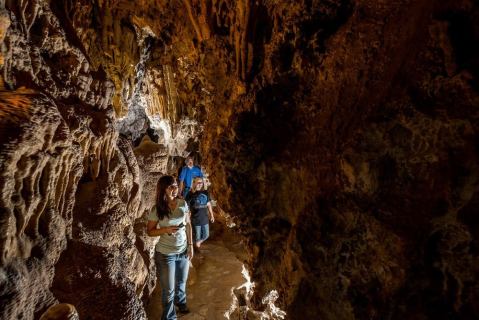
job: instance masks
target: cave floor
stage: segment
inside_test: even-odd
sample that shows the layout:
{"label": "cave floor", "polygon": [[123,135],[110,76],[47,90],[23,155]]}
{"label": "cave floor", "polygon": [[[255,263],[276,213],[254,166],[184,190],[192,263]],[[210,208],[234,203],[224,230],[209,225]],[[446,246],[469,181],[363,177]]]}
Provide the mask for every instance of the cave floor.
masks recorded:
{"label": "cave floor", "polygon": [[[244,251],[240,242],[228,231],[215,233],[215,228],[212,228],[211,237],[202,245],[200,254],[196,253],[193,259],[193,267],[190,267],[187,289],[188,306],[190,310],[190,314],[184,315],[178,314],[178,319],[187,320],[206,319],[210,320],[219,319],[227,319],[225,314],[230,308],[233,302],[232,289],[241,286],[245,281],[242,272],[243,263],[239,260],[243,258]],[[154,291],[147,308],[148,319],[151,320],[161,319],[161,290],[158,284]]]}

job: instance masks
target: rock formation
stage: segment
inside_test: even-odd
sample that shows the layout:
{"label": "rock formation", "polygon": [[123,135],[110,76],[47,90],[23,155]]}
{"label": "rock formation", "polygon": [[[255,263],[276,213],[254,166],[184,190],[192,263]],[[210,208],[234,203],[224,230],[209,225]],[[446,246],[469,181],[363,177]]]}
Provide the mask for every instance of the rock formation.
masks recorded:
{"label": "rock formation", "polygon": [[291,319],[473,319],[479,317],[479,152],[478,148],[479,6],[474,0],[451,1],[415,0],[388,1],[370,0],[232,1],[216,0],[150,1],[104,0],[0,0],[0,307],[2,319],[35,319],[57,302],[73,304],[81,319],[145,319],[144,306],[157,280],[151,257],[154,241],[144,235],[144,213],[152,206],[155,183],[162,174],[176,172],[178,163],[190,152],[199,152],[220,207],[228,213],[247,245],[249,256],[247,265],[256,284],[251,307],[261,309],[263,299],[278,291],[277,303]]}

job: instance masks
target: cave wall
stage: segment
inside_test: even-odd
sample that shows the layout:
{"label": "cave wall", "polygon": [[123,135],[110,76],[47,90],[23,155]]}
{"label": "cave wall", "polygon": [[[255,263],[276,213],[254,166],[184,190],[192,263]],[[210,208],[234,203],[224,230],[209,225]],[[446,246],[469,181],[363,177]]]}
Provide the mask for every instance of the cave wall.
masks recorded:
{"label": "cave wall", "polygon": [[154,266],[149,257],[154,243],[144,236],[143,212],[150,207],[157,177],[174,170],[178,160],[199,148],[220,207],[231,215],[249,250],[248,265],[256,285],[252,305],[261,309],[262,300],[273,288],[279,292],[278,304],[293,319],[473,319],[479,317],[478,256],[478,160],[477,137],[479,8],[475,1],[398,0],[228,1],[219,0],[149,1],[84,1],[8,0],[0,3],[2,88],[1,159],[1,194],[2,306],[6,320],[22,314],[29,319],[57,301],[73,303],[81,315],[109,319],[114,308],[118,318],[144,318],[142,303],[155,285]]}
{"label": "cave wall", "polygon": [[[472,319],[478,317],[478,252],[477,205],[478,189],[477,108],[479,100],[477,83],[478,69],[478,6],[473,1],[303,1],[287,4],[265,2],[250,4],[246,40],[247,56],[252,58],[246,77],[240,77],[245,88],[244,94],[234,95],[235,85],[217,84],[216,104],[226,107],[209,113],[215,117],[206,124],[203,147],[220,203],[233,215],[250,248],[250,265],[256,285],[256,305],[271,289],[279,289],[281,302],[292,319]],[[235,65],[231,61],[224,70],[225,78]],[[209,49],[214,62],[217,47]],[[229,45],[222,43],[220,48],[227,51]],[[207,49],[218,44],[204,43]],[[213,80],[206,70],[206,79]]]}
{"label": "cave wall", "polygon": [[[144,306],[156,283],[156,269],[151,257],[155,243],[153,239],[145,236],[143,215],[153,204],[157,177],[176,169],[175,158],[187,154],[199,126],[181,112],[183,106],[176,102],[176,80],[167,62],[146,67],[153,37],[157,37],[150,27],[130,15],[131,2],[57,2],[33,1],[0,1],[1,50],[0,103],[0,191],[1,229],[0,244],[0,319],[38,319],[47,308],[60,302],[73,304],[82,319],[146,319]],[[141,15],[149,8],[147,2],[135,7]],[[154,143],[145,133],[153,129]],[[108,6],[117,3],[113,10]]]}
{"label": "cave wall", "polygon": [[143,286],[147,272],[136,246],[132,223],[138,214],[139,194],[139,171],[132,152],[122,144],[113,125],[111,103],[112,85],[101,72],[92,68],[84,54],[69,42],[57,19],[45,2],[6,3],[10,24],[3,43],[4,79],[6,89],[2,90],[2,179],[2,295],[2,319],[37,318],[46,308],[59,301],[72,303],[78,310],[82,318],[105,312],[103,319],[114,317],[114,309],[122,316],[137,318],[145,313],[136,291],[138,286]]}
{"label": "cave wall", "polygon": [[292,319],[314,318],[333,319],[476,318],[478,314],[477,223],[477,119],[478,91],[477,4],[471,1],[297,1],[293,3],[236,1],[192,1],[188,13],[197,46],[201,51],[198,68],[201,82],[213,96],[213,103],[205,105],[207,117],[200,145],[220,206],[232,215],[239,231],[245,236],[250,252],[249,265],[257,288],[253,302],[258,306],[271,289],[280,289],[280,303]]}

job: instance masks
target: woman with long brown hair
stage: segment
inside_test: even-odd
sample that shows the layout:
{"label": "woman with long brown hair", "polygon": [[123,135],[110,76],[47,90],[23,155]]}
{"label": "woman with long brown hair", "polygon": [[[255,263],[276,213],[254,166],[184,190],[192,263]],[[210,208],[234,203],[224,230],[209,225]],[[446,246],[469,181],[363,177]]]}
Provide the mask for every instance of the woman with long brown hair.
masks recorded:
{"label": "woman with long brown hair", "polygon": [[155,261],[157,266],[162,292],[162,303],[163,307],[162,320],[173,320],[177,319],[176,314],[175,303],[181,313],[190,313],[186,303],[186,285],[189,267],[189,262],[193,257],[193,246],[191,229],[189,208],[184,200],[178,198],[178,186],[174,177],[170,176],[163,176],[158,180],[156,205],[152,209],[148,217],[147,232],[148,235],[154,237],[161,236],[155,248]]}

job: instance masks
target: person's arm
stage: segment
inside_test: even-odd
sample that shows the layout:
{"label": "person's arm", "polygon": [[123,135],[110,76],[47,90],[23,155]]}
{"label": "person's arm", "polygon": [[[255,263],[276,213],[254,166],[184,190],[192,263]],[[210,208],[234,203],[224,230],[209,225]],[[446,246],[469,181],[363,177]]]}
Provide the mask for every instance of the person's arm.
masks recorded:
{"label": "person's arm", "polygon": [[191,213],[189,210],[185,218],[186,222],[186,226],[187,242],[187,251],[188,257],[190,260],[192,259],[194,255],[193,244],[192,229],[191,225],[191,221],[190,216],[191,218]]}
{"label": "person's arm", "polygon": [[150,220],[149,219],[147,226],[147,235],[151,237],[156,237],[166,233],[168,234],[172,234],[176,232],[178,230],[178,226],[173,226],[158,228],[157,225],[158,221]]}
{"label": "person's arm", "polygon": [[181,179],[178,192],[178,196],[179,198],[183,198],[184,183]]}
{"label": "person's arm", "polygon": [[179,180],[179,184],[178,197],[183,198],[183,196],[182,196],[185,185],[184,181],[186,177],[186,167],[183,167],[180,173],[178,180]]}
{"label": "person's arm", "polygon": [[215,219],[211,204],[211,203],[209,200],[207,204],[209,220],[210,220],[212,224],[213,223],[215,222]]}

